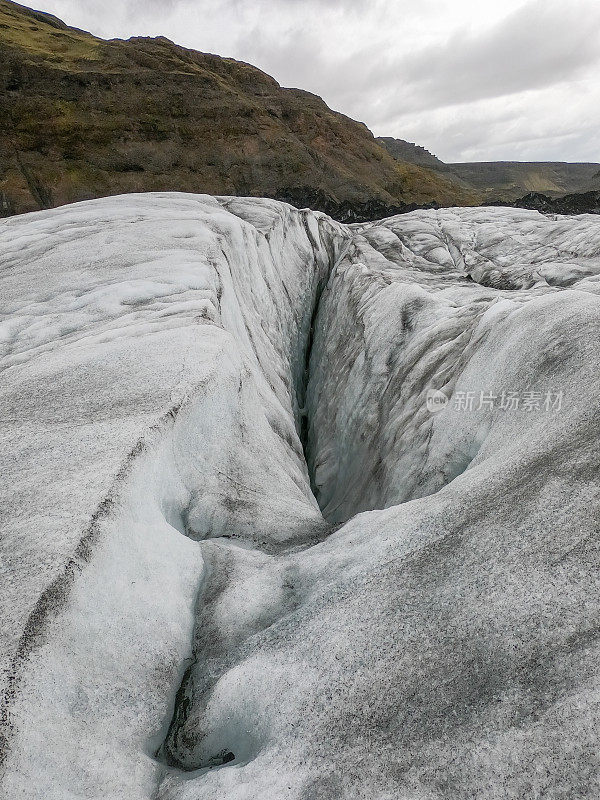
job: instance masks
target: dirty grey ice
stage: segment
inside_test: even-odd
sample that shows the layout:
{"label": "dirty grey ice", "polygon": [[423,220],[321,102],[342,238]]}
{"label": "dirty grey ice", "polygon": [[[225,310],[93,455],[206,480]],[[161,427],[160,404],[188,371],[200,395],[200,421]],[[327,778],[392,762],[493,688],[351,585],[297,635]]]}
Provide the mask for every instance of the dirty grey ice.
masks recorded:
{"label": "dirty grey ice", "polygon": [[88,202],[0,221],[2,484],[2,798],[31,800],[495,800],[599,798],[600,794],[599,560],[600,217],[546,217],[536,212],[502,208],[424,211],[351,227],[275,201],[150,193]]}

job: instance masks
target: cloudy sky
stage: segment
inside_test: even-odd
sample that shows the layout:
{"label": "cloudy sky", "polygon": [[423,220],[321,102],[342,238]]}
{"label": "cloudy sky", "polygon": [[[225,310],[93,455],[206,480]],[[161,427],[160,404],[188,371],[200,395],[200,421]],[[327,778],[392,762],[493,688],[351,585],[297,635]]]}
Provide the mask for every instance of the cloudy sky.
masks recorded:
{"label": "cloudy sky", "polygon": [[162,34],[182,45],[250,62],[274,76],[284,86],[300,87],[321,95],[331,107],[365,122],[376,135],[390,135],[418,142],[446,161],[493,160],[545,160],[600,161],[600,0],[36,0],[20,0],[57,15],[67,22],[107,38]]}

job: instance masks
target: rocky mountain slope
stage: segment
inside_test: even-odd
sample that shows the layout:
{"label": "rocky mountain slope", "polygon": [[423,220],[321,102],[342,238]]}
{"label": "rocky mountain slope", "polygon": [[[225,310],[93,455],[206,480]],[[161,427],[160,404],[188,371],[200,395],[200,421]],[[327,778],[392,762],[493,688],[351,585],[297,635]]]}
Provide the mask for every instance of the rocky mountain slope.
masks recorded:
{"label": "rocky mountain slope", "polygon": [[377,140],[397,159],[432,169],[443,176],[456,182],[464,188],[469,188],[479,193],[484,201],[496,200],[513,202],[532,192],[542,193],[552,197],[600,190],[600,163],[530,162],[496,162],[444,163],[425,149],[409,142],[388,137],[381,137]]}
{"label": "rocky mountain slope", "polygon": [[441,170],[445,170],[447,165],[434,155],[422,146],[404,140],[391,137],[377,137],[377,141],[396,159],[402,162],[406,162]]}
{"label": "rocky mountain slope", "polygon": [[303,198],[321,198],[331,212],[337,203],[376,202],[384,206],[414,202],[448,204],[474,201],[476,195],[453,184],[451,180],[416,165],[396,162],[376,141],[365,126],[329,109],[319,97],[297,89],[282,89],[274,79],[248,64],[187,49],[161,38],[105,41],[67,26],[52,16],[31,11],[7,0],[0,0],[0,213],[6,215],[99,196],[138,191],[173,190],[279,197],[303,204]]}
{"label": "rocky mountain slope", "polygon": [[535,211],[501,208],[422,211],[352,228],[275,201],[172,193],[102,199],[0,221],[0,284],[4,315],[0,324],[1,498],[4,515],[0,551],[1,796],[23,800],[267,800],[596,800],[599,796],[600,563],[597,522],[600,511],[600,217],[545,217]]}

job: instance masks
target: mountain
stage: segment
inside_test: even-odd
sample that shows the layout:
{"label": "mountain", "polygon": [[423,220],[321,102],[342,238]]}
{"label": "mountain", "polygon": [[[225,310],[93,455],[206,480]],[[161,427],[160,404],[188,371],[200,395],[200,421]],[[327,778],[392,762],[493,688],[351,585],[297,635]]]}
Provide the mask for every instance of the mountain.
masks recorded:
{"label": "mountain", "polygon": [[445,169],[446,165],[439,159],[422,146],[400,139],[396,139],[392,137],[377,137],[377,141],[398,161],[406,162],[441,170]]}
{"label": "mountain", "polygon": [[459,185],[479,193],[484,201],[499,200],[513,202],[532,192],[542,193],[551,197],[600,190],[600,163],[532,162],[482,162],[444,163],[425,149],[406,141],[389,137],[380,137],[376,140],[381,143],[393,157],[405,162],[428,167],[447,179],[455,181]]}
{"label": "mountain", "polygon": [[565,194],[581,193],[600,189],[600,163],[532,162],[475,162],[448,164],[449,171],[442,173],[451,178],[457,177],[465,184],[485,193],[486,200],[498,199],[514,201],[531,192],[543,193],[555,198]]}
{"label": "mountain", "polygon": [[206,193],[267,196],[320,210],[348,222],[384,217],[420,206],[472,205],[484,202],[513,202],[534,191],[551,197],[600,190],[600,164],[494,162],[446,164],[419,145],[389,137],[374,138],[366,126],[330,109],[320,98],[303,90],[282,88],[274,79],[249,64],[181,47],[162,37],[106,41],[69,26],[54,16],[6,0],[0,0],[0,217],[81,200],[127,192],[180,190]]}
{"label": "mountain", "polygon": [[377,203],[384,208],[404,203],[448,203],[474,202],[476,196],[435,173],[412,164],[398,163],[380,146],[366,126],[330,109],[319,97],[298,89],[283,89],[274,79],[248,64],[180,47],[165,38],[105,41],[70,27],[53,16],[31,10],[6,0],[0,0],[0,213],[25,212],[98,196],[141,191],[172,190],[290,198],[301,205],[306,198],[334,212],[338,203]]}
{"label": "mountain", "polygon": [[272,200],[152,193],[101,199],[0,220],[0,293],[4,302],[0,346],[0,504],[3,512],[0,542],[0,797],[11,800],[596,800],[600,795],[598,760],[600,652],[600,554],[598,543],[600,452],[600,217],[550,217],[513,207],[427,210],[353,227]]}

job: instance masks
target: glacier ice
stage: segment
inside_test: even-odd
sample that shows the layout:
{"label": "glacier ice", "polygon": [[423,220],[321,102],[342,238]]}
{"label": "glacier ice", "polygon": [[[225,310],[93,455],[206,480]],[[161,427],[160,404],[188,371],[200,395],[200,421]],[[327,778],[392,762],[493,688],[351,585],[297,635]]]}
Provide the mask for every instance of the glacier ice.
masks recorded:
{"label": "glacier ice", "polygon": [[[500,208],[423,211],[374,223],[347,226],[276,201],[149,193],[94,201],[0,221],[2,470],[2,790],[7,798],[146,800],[355,800],[594,798],[600,795],[598,658],[599,574],[598,570],[600,338],[600,220]],[[426,400],[435,390],[448,401],[433,413]],[[500,405],[506,395],[521,398],[519,408]]]}

